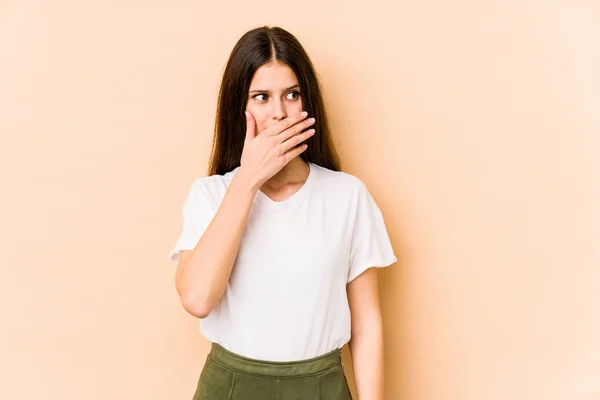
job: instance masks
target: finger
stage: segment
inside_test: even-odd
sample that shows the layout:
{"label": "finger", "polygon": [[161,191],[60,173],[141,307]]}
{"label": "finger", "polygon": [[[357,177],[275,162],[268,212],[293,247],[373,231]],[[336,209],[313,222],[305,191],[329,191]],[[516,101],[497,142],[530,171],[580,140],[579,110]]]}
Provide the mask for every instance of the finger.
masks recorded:
{"label": "finger", "polygon": [[246,135],[245,140],[248,141],[256,137],[256,122],[251,112],[247,111],[245,111],[246,121]]}
{"label": "finger", "polygon": [[284,142],[279,146],[281,146],[284,153],[286,152],[293,147],[313,136],[313,135],[315,131],[314,129],[310,129],[305,132],[296,135],[290,138]]}
{"label": "finger", "polygon": [[272,136],[276,135],[294,125],[306,118],[308,114],[304,111],[298,114],[284,119],[276,123],[268,128],[264,130],[262,134]]}
{"label": "finger", "polygon": [[315,123],[315,118],[309,118],[309,119],[302,121],[280,133],[277,137],[282,142],[287,140]]}
{"label": "finger", "polygon": [[284,155],[285,159],[285,164],[289,163],[293,158],[298,156],[300,154],[307,149],[308,146],[305,144],[303,144],[289,151]]}

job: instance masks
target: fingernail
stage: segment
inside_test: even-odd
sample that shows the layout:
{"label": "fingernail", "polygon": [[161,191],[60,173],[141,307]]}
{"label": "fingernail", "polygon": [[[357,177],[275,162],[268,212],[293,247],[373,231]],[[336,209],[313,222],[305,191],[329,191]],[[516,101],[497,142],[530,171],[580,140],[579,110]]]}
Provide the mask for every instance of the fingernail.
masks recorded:
{"label": "fingernail", "polygon": [[305,111],[303,111],[302,113],[301,111],[301,116],[304,117],[305,117],[309,114]]}

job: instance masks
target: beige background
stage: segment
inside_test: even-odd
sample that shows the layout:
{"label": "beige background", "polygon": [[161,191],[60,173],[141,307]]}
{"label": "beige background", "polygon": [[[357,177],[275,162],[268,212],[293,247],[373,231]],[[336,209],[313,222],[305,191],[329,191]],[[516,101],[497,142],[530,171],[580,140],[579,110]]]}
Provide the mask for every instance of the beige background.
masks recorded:
{"label": "beige background", "polygon": [[364,180],[381,208],[400,262],[381,272],[381,298],[385,321],[387,399],[424,400],[588,400],[600,398],[600,75],[600,4],[594,1],[429,1],[356,3],[249,1],[27,1],[0,1],[0,266],[0,399],[190,399],[209,344],[197,332],[197,320],[183,311],[174,287],[174,266],[166,258],[181,229],[181,206],[192,180],[206,173],[219,78],[233,44],[246,30],[265,24],[282,26],[297,36],[312,57],[323,83],[334,132],[345,170]]}

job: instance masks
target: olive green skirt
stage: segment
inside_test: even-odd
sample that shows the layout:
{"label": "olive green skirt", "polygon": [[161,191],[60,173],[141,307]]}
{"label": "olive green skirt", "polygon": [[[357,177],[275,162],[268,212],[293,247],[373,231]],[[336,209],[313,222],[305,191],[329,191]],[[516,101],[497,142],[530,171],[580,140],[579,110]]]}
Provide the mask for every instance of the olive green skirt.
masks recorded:
{"label": "olive green skirt", "polygon": [[193,400],[352,400],[350,392],[343,368],[341,357],[341,350],[337,349],[318,357],[304,360],[288,362],[264,361],[241,356],[229,351],[218,344],[213,343],[200,376]]}

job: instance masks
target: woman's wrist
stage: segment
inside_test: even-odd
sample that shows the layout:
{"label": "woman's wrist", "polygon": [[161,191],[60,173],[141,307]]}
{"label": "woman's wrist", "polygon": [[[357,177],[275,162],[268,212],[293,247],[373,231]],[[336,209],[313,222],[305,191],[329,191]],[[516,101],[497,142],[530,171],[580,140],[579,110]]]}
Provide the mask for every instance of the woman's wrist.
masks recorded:
{"label": "woman's wrist", "polygon": [[252,196],[253,199],[256,193],[259,189],[260,185],[255,182],[250,174],[242,167],[240,167],[237,172],[232,179],[232,185],[239,187],[242,192]]}

